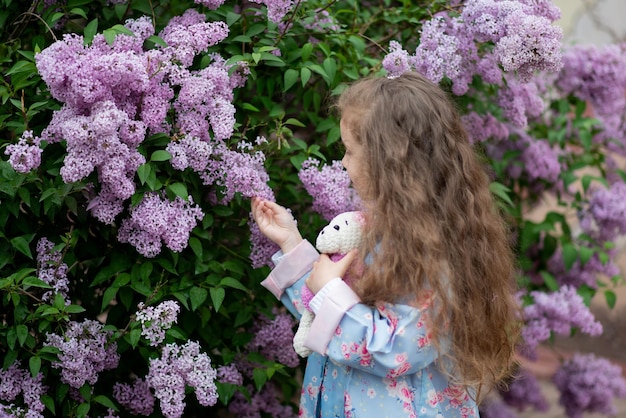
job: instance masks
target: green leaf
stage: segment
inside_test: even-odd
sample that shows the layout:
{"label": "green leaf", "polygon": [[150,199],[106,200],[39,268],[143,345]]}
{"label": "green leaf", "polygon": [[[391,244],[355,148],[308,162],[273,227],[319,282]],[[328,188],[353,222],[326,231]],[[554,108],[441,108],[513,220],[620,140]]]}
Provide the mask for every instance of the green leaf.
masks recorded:
{"label": "green leaf", "polygon": [[171,159],[172,155],[168,152],[164,150],[157,150],[152,153],[150,160],[153,161],[167,161]]}
{"label": "green leaf", "polygon": [[20,324],[15,327],[16,331],[17,338],[20,345],[21,346],[23,346],[29,334],[28,333],[28,328],[26,325]]}
{"label": "green leaf", "polygon": [[224,289],[220,287],[215,287],[217,288],[211,288],[210,290],[210,294],[213,305],[216,312],[218,312],[225,298],[225,293],[226,293]]}
{"label": "green leaf", "polygon": [[[206,289],[195,286],[190,289],[189,295],[191,304],[192,311],[194,311],[203,304],[207,297],[208,293]],[[213,294],[212,297],[213,299]]]}
{"label": "green leaf", "polygon": [[117,407],[113,401],[107,397],[103,395],[97,395],[91,400],[98,403],[108,408],[118,411]]}
{"label": "green leaf", "polygon": [[578,252],[576,248],[571,243],[567,243],[562,246],[563,259],[565,267],[569,271],[578,258]]}
{"label": "green leaf", "polygon": [[[27,235],[19,236],[14,238],[10,241],[12,246],[17,250],[28,257],[28,258],[33,259],[31,251],[29,247],[29,240],[26,239]],[[32,239],[32,234],[29,238]]]}
{"label": "green leaf", "polygon": [[312,53],[313,49],[313,44],[309,42],[305,44],[304,44],[301,49],[301,57],[303,61],[307,61],[310,57]]}
{"label": "green leaf", "polygon": [[303,88],[304,87],[305,87],[308,82],[309,81],[312,74],[311,70],[309,68],[303,67],[305,68],[301,68],[300,72],[300,76]]}
{"label": "green leaf", "polygon": [[617,297],[614,291],[610,290],[605,290],[604,292],[605,298],[607,305],[610,309],[614,308],[616,303]]}
{"label": "green leaf", "polygon": [[203,252],[203,248],[201,242],[198,238],[192,236],[189,240],[189,245],[193,251],[195,256],[199,259],[202,259]]}
{"label": "green leaf", "polygon": [[498,182],[492,182],[489,187],[491,193],[498,197],[509,205],[514,207],[514,204],[509,195],[511,191],[508,187]]}
{"label": "green leaf", "polygon": [[84,31],[83,30],[84,40],[86,44],[90,44],[95,36],[97,32],[98,26],[98,20],[99,19],[95,18],[86,25]]}
{"label": "green leaf", "polygon": [[559,285],[554,276],[546,271],[541,271],[540,273],[543,278],[547,288],[551,291],[556,291],[559,289]]}
{"label": "green leaf", "polygon": [[149,163],[145,163],[145,164],[140,165],[137,170],[137,173],[139,177],[140,181],[142,185],[145,184],[152,171],[151,165]]}
{"label": "green leaf", "polygon": [[167,190],[171,192],[175,196],[181,197],[182,199],[186,200],[189,198],[189,194],[187,188],[183,183],[178,182],[176,183],[172,183],[167,186]]}
{"label": "green leaf", "polygon": [[265,370],[260,368],[255,368],[253,371],[253,377],[257,390],[260,390],[262,387],[267,381],[267,374]]}
{"label": "green leaf", "polygon": [[47,289],[52,289],[52,286],[36,277],[27,277],[22,281],[22,285],[26,288],[31,287],[35,287]]}
{"label": "green leaf", "polygon": [[284,84],[283,91],[285,92],[289,90],[297,81],[298,79],[299,73],[297,70],[293,69],[289,69],[285,71],[284,76]]}
{"label": "green leaf", "polygon": [[78,418],[82,418],[86,417],[89,412],[90,408],[90,403],[86,402],[87,403],[82,403],[77,407],[76,412],[76,417]]}
{"label": "green leaf", "polygon": [[31,375],[32,378],[36,378],[40,370],[41,366],[41,358],[37,356],[34,356],[29,359],[29,368]]}
{"label": "green leaf", "polygon": [[167,47],[168,46],[166,42],[160,37],[155,35],[149,36],[146,40],[155,44],[163,47]]}
{"label": "green leaf", "polygon": [[230,277],[224,277],[220,282],[220,286],[226,286],[245,291],[249,290],[240,282],[240,281],[234,278]]}
{"label": "green leaf", "polygon": [[129,342],[134,349],[137,345],[141,337],[141,329],[132,329],[129,333]]}

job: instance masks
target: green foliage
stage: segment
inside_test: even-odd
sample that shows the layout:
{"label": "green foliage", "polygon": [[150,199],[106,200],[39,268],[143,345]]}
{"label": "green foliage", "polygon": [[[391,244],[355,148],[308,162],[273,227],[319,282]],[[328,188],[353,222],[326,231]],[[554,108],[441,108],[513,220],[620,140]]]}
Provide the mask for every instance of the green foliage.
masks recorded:
{"label": "green foliage", "polygon": [[[257,314],[271,315],[278,302],[259,284],[269,271],[251,267],[248,221],[249,202],[239,196],[227,205],[210,204],[206,188],[195,173],[175,171],[168,162],[172,157],[164,148],[173,139],[162,133],[147,138],[139,147],[146,160],[134,177],[139,189],[129,203],[136,205],[144,192],[165,190],[168,198],[191,196],[202,205],[205,217],[192,232],[188,247],[178,254],[166,249],[151,260],[141,256],[129,245],[116,242],[117,224],[105,225],[89,216],[86,206],[89,179],[66,185],[59,175],[64,156],[63,144],[43,144],[42,164],[34,173],[17,174],[6,160],[0,161],[0,264],[0,351],[5,369],[18,360],[34,376],[41,372],[52,388],[42,400],[48,416],[103,416],[108,408],[119,410],[110,390],[115,382],[127,380],[130,373],[145,376],[149,360],[159,354],[141,338],[141,329],[134,317],[139,302],[151,305],[174,298],[183,308],[176,325],[167,332],[165,343],[198,340],[216,366],[230,363],[238,353],[245,353]],[[346,83],[371,74],[381,74],[381,60],[390,39],[400,41],[408,51],[416,47],[421,22],[447,7],[445,1],[418,2],[385,0],[366,6],[360,0],[298,2],[280,27],[257,14],[258,4],[244,7],[229,1],[214,12],[183,0],[158,1],[138,0],[112,6],[105,1],[68,0],[65,5],[46,8],[41,3],[4,0],[0,5],[0,66],[4,76],[0,85],[0,151],[16,141],[26,129],[41,133],[60,104],[52,98],[35,67],[35,55],[68,32],[84,35],[87,44],[100,32],[110,44],[125,29],[124,20],[149,15],[158,31],[172,18],[195,6],[207,14],[209,21],[225,21],[231,30],[228,39],[196,60],[195,69],[208,65],[208,53],[219,52],[232,63],[247,62],[251,71],[246,86],[235,91],[237,126],[230,145],[262,135],[270,140],[262,146],[272,189],[280,203],[293,209],[307,238],[314,238],[324,221],[310,210],[311,200],[298,180],[297,171],[309,156],[328,161],[340,158],[339,126],[328,106]],[[518,237],[519,265],[539,271],[544,283],[521,282],[530,289],[555,290],[559,285],[543,266],[559,248],[569,269],[578,259],[583,264],[595,254],[605,257],[607,249],[573,234],[565,213],[583,209],[590,184],[604,184],[604,152],[590,140],[597,131],[597,121],[583,115],[584,103],[574,98],[551,103],[556,119],[533,124],[528,130],[565,150],[582,150],[564,153],[562,179],[566,186],[581,185],[573,200],[556,191],[556,208],[539,221],[526,217],[540,198],[524,180],[509,178],[505,169],[516,162],[516,153],[506,154],[501,161],[489,161],[496,180],[491,186]],[[119,368],[102,374],[97,384],[82,387],[83,403],[69,396],[69,385],[59,383],[59,370],[51,367],[59,352],[44,345],[46,333],[61,333],[69,320],[102,319],[114,333],[121,359]],[[68,268],[72,304],[65,305],[61,297],[46,303],[42,296],[50,287],[37,277],[36,243],[43,236],[54,242]],[[295,372],[256,353],[246,354],[256,366],[252,382],[258,389],[270,380],[282,387],[287,404],[300,389]],[[475,82],[482,96],[458,98],[460,108],[497,113],[494,87]],[[338,28],[313,31],[300,23],[312,23],[322,7],[337,20]],[[219,383],[220,401],[214,411],[222,409],[237,391],[249,395],[249,388]],[[615,294],[607,283],[603,290],[608,306],[615,305]],[[207,414],[191,400],[188,405],[189,416]],[[148,40],[149,48],[164,42],[155,35]],[[541,242],[540,253],[531,251]],[[595,168],[594,175],[582,169]],[[596,291],[588,289],[587,299]]]}

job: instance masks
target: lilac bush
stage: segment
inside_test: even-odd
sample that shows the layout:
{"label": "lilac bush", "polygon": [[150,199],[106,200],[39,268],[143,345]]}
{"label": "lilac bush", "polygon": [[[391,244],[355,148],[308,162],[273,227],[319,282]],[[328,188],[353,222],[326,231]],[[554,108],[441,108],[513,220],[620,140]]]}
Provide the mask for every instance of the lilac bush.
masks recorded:
{"label": "lilac bush", "polygon": [[[291,345],[295,322],[258,283],[266,276],[277,247],[262,235],[250,215],[250,197],[259,196],[289,206],[304,235],[311,239],[337,213],[361,207],[340,162],[339,129],[331,102],[347,83],[367,75],[394,77],[416,69],[447,90],[457,104],[471,141],[482,154],[493,178],[492,189],[514,233],[524,325],[519,355],[532,357],[537,347],[574,333],[598,336],[602,329],[588,305],[594,296],[604,296],[609,306],[615,306],[615,286],[621,284],[616,244],[624,234],[625,174],[618,159],[625,154],[626,63],[623,45],[563,46],[561,30],[554,24],[561,12],[550,0],[478,0],[393,4],[354,1],[226,0],[112,1],[79,2],[5,2],[0,8],[0,16],[22,16],[0,27],[4,82],[0,89],[0,147],[4,148],[0,165],[0,287],[3,319],[0,323],[0,416],[210,416],[230,413],[239,416],[295,416],[300,362]],[[595,370],[578,358],[566,362],[555,378],[568,417],[587,411],[609,414],[613,399],[623,395],[623,378],[603,359],[585,357]],[[482,405],[482,416],[515,416],[515,410],[546,407],[535,380],[523,369],[517,379]],[[528,215],[545,200],[556,202],[541,219]],[[604,384],[596,369],[613,379],[604,391],[594,390]]]}

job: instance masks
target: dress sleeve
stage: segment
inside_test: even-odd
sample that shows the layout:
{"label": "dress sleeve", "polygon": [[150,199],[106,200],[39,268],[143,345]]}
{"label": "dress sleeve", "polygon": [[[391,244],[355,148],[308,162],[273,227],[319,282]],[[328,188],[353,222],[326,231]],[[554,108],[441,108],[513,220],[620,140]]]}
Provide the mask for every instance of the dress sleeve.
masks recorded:
{"label": "dress sleeve", "polygon": [[322,355],[326,355],[336,363],[355,368],[386,378],[393,378],[406,374],[413,374],[434,362],[438,356],[437,348],[431,343],[431,336],[426,324],[427,310],[403,304],[380,304],[373,308],[361,303],[356,295],[347,284],[340,282],[324,300],[314,320],[304,345]]}
{"label": "dress sleeve", "polygon": [[266,279],[260,283],[275,295],[290,311],[294,316],[298,317],[303,308],[300,289],[301,289],[312,268],[314,262],[318,260],[319,254],[315,248],[308,241],[303,240],[292,250],[285,254],[276,254],[273,258],[276,264]]}

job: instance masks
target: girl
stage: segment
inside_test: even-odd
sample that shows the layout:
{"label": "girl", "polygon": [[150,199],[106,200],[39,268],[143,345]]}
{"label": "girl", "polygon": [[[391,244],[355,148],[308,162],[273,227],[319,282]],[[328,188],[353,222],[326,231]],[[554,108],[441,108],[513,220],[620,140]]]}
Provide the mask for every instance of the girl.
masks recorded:
{"label": "girl", "polygon": [[[453,104],[439,87],[416,73],[406,73],[396,78],[369,78],[356,83],[343,92],[336,104],[341,116],[340,129],[346,153],[341,161],[363,203],[366,220],[364,245],[335,264],[326,255],[319,255],[311,244],[303,240],[288,210],[272,202],[254,198],[251,211],[262,232],[282,249],[274,258],[276,265],[264,283],[294,313],[301,309],[300,290],[305,283],[315,295],[310,304],[316,316],[305,345],[316,352],[308,358],[301,397],[300,417],[478,417],[477,402],[508,373],[513,365],[519,307],[514,297],[513,260],[505,226],[492,201],[487,174],[476,157]],[[340,279],[355,259],[366,266],[360,279],[350,287]]]}

